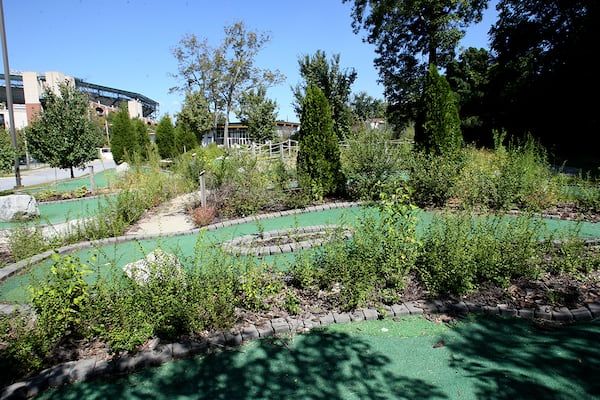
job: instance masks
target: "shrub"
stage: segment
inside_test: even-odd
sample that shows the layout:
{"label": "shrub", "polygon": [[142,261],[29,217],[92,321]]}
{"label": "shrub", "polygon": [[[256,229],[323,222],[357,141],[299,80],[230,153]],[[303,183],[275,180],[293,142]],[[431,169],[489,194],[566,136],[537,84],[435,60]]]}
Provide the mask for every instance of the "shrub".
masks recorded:
{"label": "shrub", "polygon": [[[338,232],[338,238],[316,253],[313,261],[322,272],[323,283],[330,287],[339,286],[340,306],[347,309],[366,305],[378,293],[385,293],[388,301],[396,301],[397,294],[405,285],[407,276],[413,268],[419,252],[420,243],[417,239],[415,230],[417,219],[415,206],[411,204],[409,194],[399,189],[398,193],[389,197],[384,195],[375,210],[368,210],[360,219],[359,224],[351,239],[345,239],[342,231]],[[372,215],[376,210],[377,215]]]}
{"label": "shrub", "polygon": [[439,207],[447,204],[454,194],[454,189],[457,181],[461,179],[460,171],[462,170],[464,164],[464,160],[461,152],[443,154],[438,156],[421,152],[415,152],[407,161],[410,170],[408,183],[413,193],[414,202],[421,207],[428,206],[435,206]]}
{"label": "shrub", "polygon": [[417,267],[423,282],[432,294],[445,293],[460,295],[473,291],[483,282],[493,282],[505,285],[514,277],[534,277],[540,272],[539,263],[543,254],[543,246],[539,245],[545,234],[542,221],[529,215],[516,217],[484,216],[475,217],[467,213],[446,213],[434,216],[423,238],[423,251],[418,258]]}
{"label": "shrub", "polygon": [[39,335],[33,316],[26,310],[18,310],[8,314],[0,314],[0,387],[4,387],[10,384],[15,380],[30,373],[40,369],[44,366],[44,338]]}
{"label": "shrub", "polygon": [[45,345],[50,348],[65,336],[76,335],[81,332],[82,322],[81,318],[84,313],[89,301],[89,286],[84,277],[92,272],[86,264],[81,263],[77,257],[71,256],[60,257],[57,253],[52,256],[53,264],[41,281],[33,280],[30,287],[31,303],[37,317],[37,323],[46,340]]}
{"label": "shrub", "polygon": [[348,194],[353,198],[370,201],[377,201],[381,192],[393,194],[396,187],[403,181],[402,170],[400,166],[401,150],[400,146],[391,142],[392,132],[379,129],[370,129],[365,127],[353,133],[341,148],[341,157],[342,173],[346,177]]}
{"label": "shrub", "polygon": [[193,208],[188,211],[190,216],[196,225],[201,226],[199,227],[210,225],[214,220],[216,216],[216,211],[214,207],[208,206],[204,207],[200,206],[199,207]]}

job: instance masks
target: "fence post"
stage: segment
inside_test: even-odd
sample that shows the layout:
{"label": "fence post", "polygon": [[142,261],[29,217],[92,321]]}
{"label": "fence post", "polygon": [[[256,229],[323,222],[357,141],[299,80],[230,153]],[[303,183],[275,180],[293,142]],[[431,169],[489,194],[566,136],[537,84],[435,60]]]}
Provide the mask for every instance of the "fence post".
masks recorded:
{"label": "fence post", "polygon": [[94,166],[92,165],[89,166],[90,170],[90,182],[91,192],[94,193],[95,193],[96,189],[94,171]]}
{"label": "fence post", "polygon": [[205,170],[202,170],[199,175],[200,190],[201,200],[201,205],[204,209],[206,206],[206,197],[205,182],[205,178],[204,176]]}

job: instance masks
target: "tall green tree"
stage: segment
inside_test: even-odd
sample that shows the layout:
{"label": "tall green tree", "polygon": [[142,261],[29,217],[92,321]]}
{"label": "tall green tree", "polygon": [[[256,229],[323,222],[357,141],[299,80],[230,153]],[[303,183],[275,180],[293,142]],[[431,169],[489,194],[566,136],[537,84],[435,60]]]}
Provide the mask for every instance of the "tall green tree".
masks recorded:
{"label": "tall green tree", "polygon": [[491,123],[492,119],[492,110],[489,104],[489,99],[495,95],[489,91],[490,74],[494,65],[493,57],[488,50],[482,48],[478,49],[471,47],[463,51],[457,59],[448,64],[445,75],[452,90],[457,96],[462,131],[466,142],[489,147],[493,146],[493,139]]}
{"label": "tall green tree", "polygon": [[206,132],[208,132],[211,128],[215,128],[218,120],[213,120],[213,114],[211,114],[209,103],[203,93],[199,91],[192,92],[188,91],[181,109],[177,116],[177,127],[181,129],[184,132],[193,134],[196,138],[196,143],[201,143]]}
{"label": "tall green tree", "polygon": [[171,118],[169,114],[165,114],[160,120],[156,128],[155,135],[155,143],[157,147],[159,154],[161,158],[165,159],[173,157],[176,153],[175,132],[175,128],[172,122]]}
{"label": "tall green tree", "polygon": [[142,159],[146,160],[148,156],[148,152],[150,144],[150,138],[148,129],[148,125],[140,118],[135,118],[132,120],[132,124],[134,135],[134,142],[133,151],[140,155]]}
{"label": "tall green tree", "polygon": [[0,172],[4,173],[12,171],[15,163],[15,157],[16,151],[12,144],[11,134],[5,129],[0,129]]}
{"label": "tall green tree", "polygon": [[199,144],[196,137],[192,132],[177,124],[175,127],[175,151],[176,155],[184,154],[186,152],[198,147]]}
{"label": "tall green tree", "polygon": [[386,104],[383,100],[374,98],[363,91],[352,95],[350,102],[350,107],[355,116],[356,120],[361,123],[373,118],[385,118]]}
{"label": "tall green tree", "polygon": [[33,157],[56,168],[70,169],[71,178],[74,178],[74,167],[83,168],[87,162],[91,161],[98,157],[98,148],[102,145],[104,136],[96,124],[90,120],[90,108],[88,96],[78,90],[70,83],[65,82],[58,85],[58,94],[51,91],[46,92],[44,107],[39,118],[35,120],[28,131],[27,143],[29,151]]}
{"label": "tall green tree", "polygon": [[376,57],[373,63],[379,72],[380,80],[383,84],[385,97],[389,104],[388,110],[390,121],[400,130],[416,119],[419,108],[425,77],[430,64],[444,68],[455,56],[455,51],[468,26],[481,21],[483,9],[487,8],[488,0],[385,0],[342,0],[343,3],[352,3],[352,25],[355,33],[359,33],[363,28],[366,32],[366,41],[375,46]]}
{"label": "tall green tree", "polygon": [[491,99],[496,118],[495,127],[506,129],[510,135],[524,136],[530,133],[541,140],[546,147],[562,151],[567,149],[574,153],[597,153],[596,149],[589,145],[589,133],[600,130],[600,121],[597,117],[597,102],[589,101],[589,96],[600,91],[600,81],[594,68],[590,66],[590,54],[600,47],[600,3],[596,0],[550,0],[546,1],[532,0],[501,0],[498,4],[498,20],[491,30],[491,48],[495,56],[495,64],[490,84]]}
{"label": "tall green tree", "polygon": [[418,118],[415,124],[415,142],[418,148],[434,154],[448,154],[457,151],[462,145],[462,135],[458,110],[455,97],[451,90],[447,81],[444,76],[440,76],[436,67],[432,64],[426,77],[422,102],[423,106],[422,113],[422,118]]}
{"label": "tall green tree", "polygon": [[339,193],[344,189],[344,179],[341,172],[340,151],[337,137],[333,130],[332,112],[326,97],[318,86],[311,85],[306,88],[306,94],[303,100],[300,121],[301,126],[298,138],[297,168],[300,185],[309,191],[315,200],[321,200],[327,195]]}
{"label": "tall green tree", "polygon": [[[178,88],[182,90],[198,90],[203,93],[209,93],[207,100],[212,102],[215,106],[215,125],[219,114],[225,118],[224,135],[224,145],[229,147],[229,139],[228,132],[230,115],[234,112],[241,99],[241,94],[255,88],[260,84],[266,87],[281,83],[284,77],[279,71],[259,68],[255,66],[256,56],[270,40],[270,33],[248,30],[243,21],[238,21],[224,28],[225,37],[221,45],[216,48],[212,48],[208,45],[206,40],[199,40],[193,35],[186,36],[174,50],[178,63],[178,73],[173,75],[183,83]],[[202,54],[203,49],[208,51]]]}
{"label": "tall green tree", "polygon": [[277,113],[277,103],[266,97],[266,87],[260,86],[256,89],[242,94],[241,100],[239,106],[238,117],[243,124],[247,126],[249,136],[256,142],[266,142],[275,138]]}
{"label": "tall green tree", "polygon": [[[213,121],[206,130],[212,128],[216,129],[219,119],[223,118],[224,106],[223,98],[221,94],[221,87],[225,71],[224,64],[223,46],[217,47],[210,46],[207,38],[200,40],[195,34],[185,34],[177,46],[171,50],[178,63],[178,72],[171,75],[181,83],[169,90],[185,93],[186,98],[182,112],[186,109],[185,105],[191,107],[190,116],[201,115],[203,120],[205,119],[204,112],[205,107]],[[198,137],[198,141],[202,142],[202,137]],[[200,121],[196,121],[191,125],[195,125]],[[201,130],[203,135],[205,130]],[[180,118],[177,118],[179,124]],[[201,125],[204,126],[204,120]]]}
{"label": "tall green tree", "polygon": [[324,51],[319,50],[313,55],[307,55],[300,57],[298,61],[300,74],[304,82],[293,87],[293,92],[295,99],[295,112],[300,115],[307,86],[314,85],[321,89],[328,101],[332,110],[332,116],[334,124],[334,131],[340,141],[346,138],[352,127],[353,121],[353,115],[349,105],[351,91],[351,87],[357,77],[357,72],[353,69],[342,69],[340,65],[340,54],[334,54],[329,61]]}
{"label": "tall green tree", "polygon": [[119,163],[125,161],[126,158],[132,156],[135,145],[134,134],[134,130],[126,103],[122,103],[117,111],[109,115],[110,127],[110,140],[111,150],[115,162]]}

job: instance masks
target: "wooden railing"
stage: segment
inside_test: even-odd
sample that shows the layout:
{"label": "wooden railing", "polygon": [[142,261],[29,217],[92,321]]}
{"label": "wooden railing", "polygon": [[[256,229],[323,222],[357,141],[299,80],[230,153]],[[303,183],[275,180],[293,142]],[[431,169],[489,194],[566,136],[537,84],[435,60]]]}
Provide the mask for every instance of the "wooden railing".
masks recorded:
{"label": "wooden railing", "polygon": [[261,157],[275,158],[292,157],[296,155],[298,150],[298,141],[289,139],[278,143],[265,143],[263,144],[253,143],[246,148],[242,148],[256,156]]}

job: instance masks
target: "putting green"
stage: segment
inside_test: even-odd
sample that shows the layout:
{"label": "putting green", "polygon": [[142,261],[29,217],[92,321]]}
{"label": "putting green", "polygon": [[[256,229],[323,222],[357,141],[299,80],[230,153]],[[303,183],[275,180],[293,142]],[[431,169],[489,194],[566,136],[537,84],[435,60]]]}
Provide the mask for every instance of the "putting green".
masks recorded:
{"label": "putting green", "polygon": [[38,204],[40,215],[38,219],[24,222],[0,222],[0,229],[8,229],[23,226],[34,226],[64,223],[73,220],[92,217],[98,215],[99,211],[102,207],[107,205],[107,199],[111,196],[98,196],[98,197],[56,202],[42,202]]}
{"label": "putting green", "polygon": [[[48,183],[27,187],[24,191],[27,193],[34,194],[46,190],[55,190],[61,192],[71,192],[84,186],[89,190],[92,184],[91,179],[91,175],[87,174],[77,178],[61,180],[48,184]],[[105,188],[110,187],[116,183],[115,169],[109,169],[94,174],[94,183],[97,188]]]}
{"label": "putting green", "polygon": [[260,339],[237,348],[175,361],[122,377],[81,382],[47,391],[35,399],[103,399],[108,398],[131,399],[243,399],[247,400],[283,398],[298,399],[474,399],[591,399],[600,397],[600,382],[596,378],[600,363],[600,354],[597,350],[597,338],[600,333],[600,320],[549,329],[527,320],[479,315],[472,316],[450,328],[418,317],[347,323],[315,329],[309,333]]}

